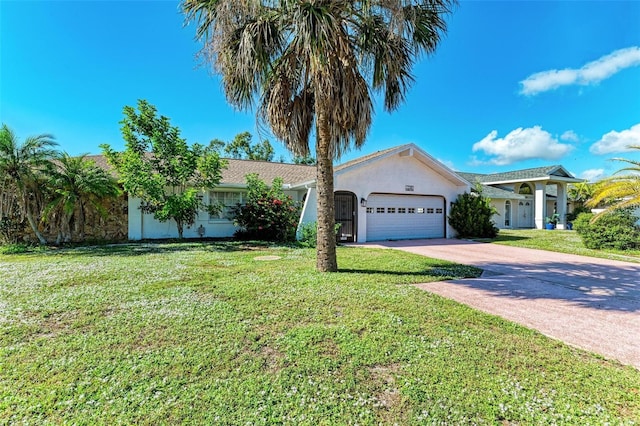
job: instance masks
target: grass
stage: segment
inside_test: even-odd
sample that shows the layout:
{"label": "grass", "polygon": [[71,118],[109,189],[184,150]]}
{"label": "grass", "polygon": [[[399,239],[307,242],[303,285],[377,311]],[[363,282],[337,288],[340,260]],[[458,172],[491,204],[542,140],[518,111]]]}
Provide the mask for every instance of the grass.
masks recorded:
{"label": "grass", "polygon": [[[249,246],[238,243],[184,244],[148,244],[72,249],[0,256],[0,424],[337,424],[633,424],[640,416],[640,372],[547,338],[538,333],[417,289],[409,284],[477,274],[478,270],[391,250],[339,247],[340,273],[322,274],[314,272],[314,250],[287,247]],[[265,256],[278,256],[278,260],[259,260]]]}
{"label": "grass", "polygon": [[538,230],[534,229],[518,230],[512,230],[502,229],[499,233],[498,237],[491,242],[505,245],[545,250],[615,260],[620,260],[640,263],[640,250],[631,250],[627,251],[608,249],[597,250],[584,247],[581,238],[575,231],[561,230]]}

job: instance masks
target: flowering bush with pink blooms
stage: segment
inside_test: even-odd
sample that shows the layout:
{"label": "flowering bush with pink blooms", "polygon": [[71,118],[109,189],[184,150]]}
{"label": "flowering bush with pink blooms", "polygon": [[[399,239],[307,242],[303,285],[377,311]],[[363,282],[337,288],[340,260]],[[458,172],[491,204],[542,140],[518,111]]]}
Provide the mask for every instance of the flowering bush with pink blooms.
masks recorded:
{"label": "flowering bush with pink blooms", "polygon": [[246,178],[248,190],[245,205],[239,204],[232,209],[235,224],[240,228],[236,233],[236,238],[283,242],[295,240],[296,229],[300,213],[299,203],[293,200],[291,196],[286,195],[282,189],[282,178],[275,178],[270,187],[260,179],[257,174],[248,174]]}

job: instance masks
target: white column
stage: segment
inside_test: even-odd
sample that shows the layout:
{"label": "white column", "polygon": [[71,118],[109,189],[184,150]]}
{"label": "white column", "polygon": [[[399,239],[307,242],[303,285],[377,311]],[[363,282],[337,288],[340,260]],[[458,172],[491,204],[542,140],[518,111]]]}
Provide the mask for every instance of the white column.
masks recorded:
{"label": "white column", "polygon": [[566,229],[566,225],[567,201],[567,183],[557,183],[557,190],[556,209],[559,216],[559,221],[557,225],[557,229]]}
{"label": "white column", "polygon": [[535,184],[535,225],[536,229],[544,229],[545,225],[546,209],[546,182],[539,183],[539,182]]}

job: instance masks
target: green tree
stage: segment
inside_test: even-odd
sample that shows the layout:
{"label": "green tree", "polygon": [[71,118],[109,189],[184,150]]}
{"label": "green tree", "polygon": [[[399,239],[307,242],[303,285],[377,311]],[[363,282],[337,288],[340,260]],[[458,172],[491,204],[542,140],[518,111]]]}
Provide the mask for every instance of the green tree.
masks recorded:
{"label": "green tree", "polygon": [[155,218],[162,222],[174,220],[177,226],[179,238],[183,237],[184,226],[193,224],[197,218],[198,212],[207,208],[202,202],[199,192],[204,189],[212,188],[219,183],[224,162],[215,151],[196,144],[189,146],[185,139],[181,138],[179,129],[171,125],[169,119],[164,116],[157,116],[156,108],[144,100],[138,100],[137,110],[130,106],[125,106],[121,129],[126,145],[125,151],[120,153],[111,149],[109,145],[100,145],[108,160],[117,170],[124,190],[132,196],[139,197],[142,201],[141,210],[146,213],[153,213]]}
{"label": "green tree", "polygon": [[314,157],[310,154],[309,154],[305,156],[294,156],[293,158],[293,162],[294,164],[307,165],[316,165],[317,161],[315,157]]}
{"label": "green tree", "polygon": [[[616,211],[621,210],[640,207],[640,161],[622,158],[614,158],[613,161],[619,161],[629,165],[619,170],[612,176],[598,182],[595,186],[592,197],[586,203],[586,205],[593,208],[604,205],[606,210],[602,213],[612,213]],[[629,148],[640,151],[640,145],[629,146]],[[596,215],[593,219],[597,220],[600,215]]]}
{"label": "green tree", "polygon": [[266,161],[272,161],[274,157],[275,153],[274,149],[268,140],[263,140],[262,142],[253,144],[251,141],[253,136],[248,132],[244,132],[235,136],[233,140],[224,147],[224,152],[232,158],[237,159],[257,160]]}
{"label": "green tree", "polygon": [[38,225],[44,204],[43,182],[46,171],[52,167],[52,159],[58,152],[54,149],[57,145],[52,135],[43,134],[26,138],[24,142],[20,143],[17,137],[7,125],[3,124],[0,130],[0,182],[3,192],[13,193],[21,215],[27,219],[29,225],[40,244],[46,244],[46,240],[39,230]]}
{"label": "green tree", "polygon": [[568,190],[568,196],[570,200],[574,201],[577,205],[582,206],[593,196],[595,185],[585,181],[584,182],[580,182],[569,185]]}
{"label": "green tree", "polygon": [[95,162],[86,158],[87,154],[74,157],[65,152],[56,158],[55,167],[51,172],[48,184],[52,195],[44,211],[44,218],[49,219],[56,214],[59,218],[57,243],[70,241],[72,237],[71,222],[75,219],[80,239],[84,239],[85,218],[88,207],[92,207],[102,215],[107,215],[101,203],[106,198],[118,196],[120,191],[116,180],[106,171],[95,164]]}
{"label": "green tree", "polygon": [[203,54],[221,75],[227,99],[235,107],[245,110],[258,103],[258,116],[294,155],[304,157],[310,153],[309,138],[314,127],[316,136],[318,240],[316,265],[319,271],[337,271],[333,182],[333,162],[352,147],[362,147],[370,127],[373,110],[372,93],[383,94],[385,110],[392,111],[403,102],[405,93],[413,80],[411,68],[422,52],[433,53],[447,27],[444,18],[456,0],[428,0],[418,1],[396,0],[346,1],[324,0],[290,1],[212,0],[183,0],[182,6],[188,21],[197,21],[196,37],[204,43]]}

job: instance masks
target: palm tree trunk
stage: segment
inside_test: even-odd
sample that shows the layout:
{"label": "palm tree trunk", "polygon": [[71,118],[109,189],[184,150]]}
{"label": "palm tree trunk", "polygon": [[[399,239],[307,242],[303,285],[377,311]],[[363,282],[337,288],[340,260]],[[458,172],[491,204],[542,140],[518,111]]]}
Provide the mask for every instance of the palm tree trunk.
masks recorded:
{"label": "palm tree trunk", "polygon": [[40,232],[31,212],[27,209],[26,216],[29,224],[41,245],[45,245],[47,242],[46,240]]}
{"label": "palm tree trunk", "polygon": [[330,128],[327,115],[320,110],[317,115],[317,137],[316,142],[317,168],[317,214],[318,218],[317,237],[317,257],[316,267],[319,272],[336,272],[338,269],[336,253],[336,243],[333,183],[333,156],[330,149],[331,141]]}

